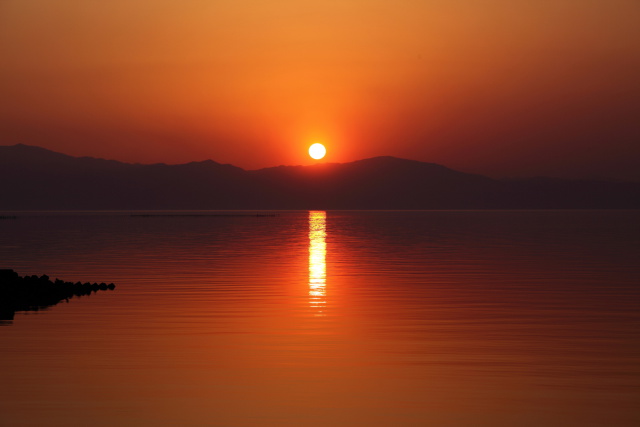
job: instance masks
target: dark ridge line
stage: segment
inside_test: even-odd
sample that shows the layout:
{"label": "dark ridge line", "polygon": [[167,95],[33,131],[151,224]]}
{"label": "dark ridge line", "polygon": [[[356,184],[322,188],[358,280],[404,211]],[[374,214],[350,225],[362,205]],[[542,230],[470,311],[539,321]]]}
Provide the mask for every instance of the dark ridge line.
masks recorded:
{"label": "dark ridge line", "polygon": [[153,217],[276,217],[280,214],[273,214],[132,214],[129,216],[134,217],[150,218]]}

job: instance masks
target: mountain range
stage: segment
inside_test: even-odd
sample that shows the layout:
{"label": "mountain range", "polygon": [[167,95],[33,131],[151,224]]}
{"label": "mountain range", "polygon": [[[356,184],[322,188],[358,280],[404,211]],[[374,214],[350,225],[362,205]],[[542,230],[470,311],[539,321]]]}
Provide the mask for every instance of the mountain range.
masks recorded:
{"label": "mountain range", "polygon": [[320,163],[310,166],[281,166],[256,170],[247,170],[209,160],[176,165],[158,164],[134,164],[88,157],[74,157],[33,146],[20,144],[11,146],[0,146],[0,210],[34,210],[235,209],[512,209],[640,209],[640,183],[556,179],[552,178],[496,179],[456,171],[440,165],[385,156],[344,163]]}

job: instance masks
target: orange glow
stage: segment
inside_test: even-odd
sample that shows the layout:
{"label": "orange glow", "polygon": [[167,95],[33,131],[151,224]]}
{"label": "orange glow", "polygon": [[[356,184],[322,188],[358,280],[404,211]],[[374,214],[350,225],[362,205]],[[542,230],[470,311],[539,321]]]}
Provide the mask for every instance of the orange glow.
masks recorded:
{"label": "orange glow", "polygon": [[74,156],[93,156],[138,163],[180,163],[209,159],[247,169],[313,163],[299,143],[317,139],[331,141],[331,160],[340,163],[384,154],[437,163],[468,172],[509,175],[582,174],[638,174],[639,134],[634,112],[638,110],[637,83],[640,70],[640,1],[597,1],[577,3],[573,0],[507,2],[502,0],[444,2],[361,0],[343,2],[245,1],[93,1],[79,8],[75,1],[4,0],[0,2],[0,139],[3,143],[37,145]]}
{"label": "orange glow", "polygon": [[311,307],[322,308],[326,305],[326,211],[309,211],[309,294]]}

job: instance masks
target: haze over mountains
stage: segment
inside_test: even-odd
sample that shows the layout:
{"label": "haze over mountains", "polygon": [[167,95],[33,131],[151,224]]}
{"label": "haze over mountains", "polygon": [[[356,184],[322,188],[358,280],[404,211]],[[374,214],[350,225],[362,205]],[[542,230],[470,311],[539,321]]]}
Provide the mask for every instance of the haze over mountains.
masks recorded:
{"label": "haze over mountains", "polygon": [[230,165],[223,165],[210,160],[177,165],[156,164],[144,165],[85,157],[77,158],[37,147],[19,144],[11,146],[0,146],[0,210],[164,209],[477,209],[557,209],[640,208],[640,183],[620,183],[537,178],[514,180],[499,180],[455,171],[440,165],[390,157],[377,157],[343,164],[323,163],[311,166],[283,166],[249,171]]}

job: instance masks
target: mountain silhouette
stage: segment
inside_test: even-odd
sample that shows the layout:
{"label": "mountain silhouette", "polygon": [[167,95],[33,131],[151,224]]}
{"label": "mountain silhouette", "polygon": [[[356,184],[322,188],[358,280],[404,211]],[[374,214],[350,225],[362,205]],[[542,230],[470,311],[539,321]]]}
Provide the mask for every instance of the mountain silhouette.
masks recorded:
{"label": "mountain silhouette", "polygon": [[158,164],[134,164],[88,157],[74,157],[33,146],[19,145],[0,146],[0,210],[128,209],[434,209],[561,209],[640,208],[640,183],[624,183],[546,178],[500,180],[456,171],[440,165],[391,157],[376,157],[348,163],[322,163],[310,166],[281,166],[249,171],[231,165],[218,163],[210,160],[176,165]]}

